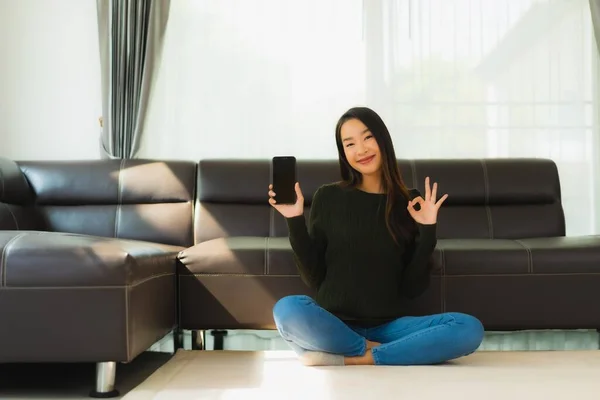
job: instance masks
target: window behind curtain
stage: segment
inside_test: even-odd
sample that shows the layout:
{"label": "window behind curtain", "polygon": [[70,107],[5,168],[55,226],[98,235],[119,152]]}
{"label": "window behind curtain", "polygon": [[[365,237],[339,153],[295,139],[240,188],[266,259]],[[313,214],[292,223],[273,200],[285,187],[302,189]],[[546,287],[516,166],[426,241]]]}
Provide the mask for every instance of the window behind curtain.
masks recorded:
{"label": "window behind curtain", "polygon": [[390,128],[399,158],[548,157],[556,161],[560,170],[568,234],[596,233],[595,197],[598,157],[596,80],[597,76],[597,55],[587,0],[306,0],[299,2],[272,0],[178,0],[172,4],[164,58],[140,156],[191,159],[222,157],[267,158],[280,154],[292,154],[299,158],[337,158],[333,129],[339,116],[349,107],[366,104],[380,113]]}

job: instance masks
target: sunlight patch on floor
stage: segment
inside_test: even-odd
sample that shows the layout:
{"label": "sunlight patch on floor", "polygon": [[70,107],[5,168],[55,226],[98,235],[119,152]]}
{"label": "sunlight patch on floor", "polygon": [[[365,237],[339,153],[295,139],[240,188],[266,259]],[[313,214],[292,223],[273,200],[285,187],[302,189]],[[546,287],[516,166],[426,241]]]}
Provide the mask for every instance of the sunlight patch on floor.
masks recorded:
{"label": "sunlight patch on floor", "polygon": [[195,399],[236,400],[248,399],[275,400],[290,399],[347,400],[371,398],[384,399],[406,398],[424,400],[444,398],[450,400],[468,400],[473,399],[500,400],[513,399],[527,393],[527,399],[562,400],[566,398],[597,399],[600,388],[597,372],[600,368],[600,351],[581,351],[479,352],[451,363],[437,366],[385,367],[381,366],[339,367],[306,367],[300,364],[292,351],[179,351],[176,356],[141,385],[125,396],[125,400],[190,400]]}

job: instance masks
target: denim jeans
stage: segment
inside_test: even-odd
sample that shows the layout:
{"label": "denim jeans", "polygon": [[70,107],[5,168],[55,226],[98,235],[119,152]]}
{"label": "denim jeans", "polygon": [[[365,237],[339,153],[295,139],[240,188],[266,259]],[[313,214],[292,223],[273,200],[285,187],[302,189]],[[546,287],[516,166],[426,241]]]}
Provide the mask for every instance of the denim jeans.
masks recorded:
{"label": "denim jeans", "polygon": [[276,303],[273,310],[274,319],[278,330],[282,337],[299,356],[306,351],[321,351],[346,356],[357,356],[364,355],[367,349],[366,340],[382,344],[371,349],[372,355],[376,365],[429,365],[443,363],[475,352],[483,341],[484,329],[479,320],[469,315],[451,312],[421,317],[401,317],[388,323],[370,328],[365,328],[349,325],[321,307],[310,297],[302,295],[291,295],[283,298]]}

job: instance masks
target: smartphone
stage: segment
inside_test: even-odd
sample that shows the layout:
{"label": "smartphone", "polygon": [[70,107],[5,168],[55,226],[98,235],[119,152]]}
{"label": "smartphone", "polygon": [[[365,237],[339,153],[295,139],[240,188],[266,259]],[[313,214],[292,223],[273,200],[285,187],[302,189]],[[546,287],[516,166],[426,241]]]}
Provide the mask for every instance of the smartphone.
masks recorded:
{"label": "smartphone", "polygon": [[295,186],[297,179],[296,158],[292,156],[277,156],[272,158],[271,169],[271,178],[277,204],[294,204],[297,199],[296,197]]}

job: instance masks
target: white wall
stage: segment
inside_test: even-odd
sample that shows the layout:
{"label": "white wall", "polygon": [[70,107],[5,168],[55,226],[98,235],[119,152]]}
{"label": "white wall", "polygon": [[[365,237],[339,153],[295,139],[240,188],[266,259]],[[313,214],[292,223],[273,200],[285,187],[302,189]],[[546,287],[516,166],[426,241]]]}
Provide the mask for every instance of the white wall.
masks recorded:
{"label": "white wall", "polygon": [[100,155],[98,141],[100,129],[98,119],[101,114],[101,89],[96,4],[96,0],[0,0],[0,156],[18,160],[71,159],[97,159]]}

